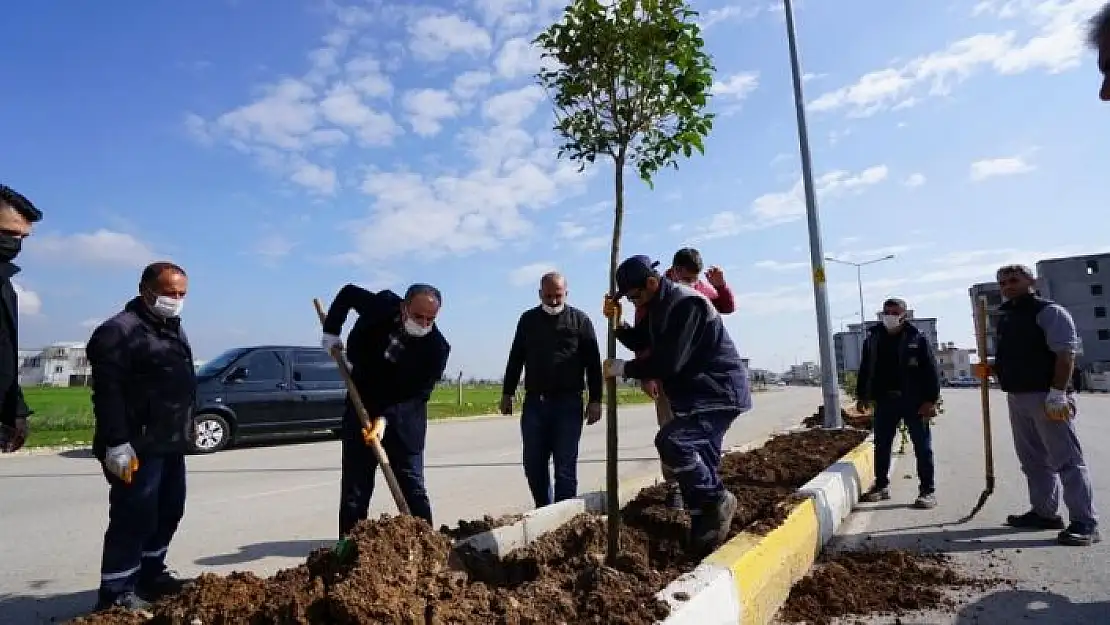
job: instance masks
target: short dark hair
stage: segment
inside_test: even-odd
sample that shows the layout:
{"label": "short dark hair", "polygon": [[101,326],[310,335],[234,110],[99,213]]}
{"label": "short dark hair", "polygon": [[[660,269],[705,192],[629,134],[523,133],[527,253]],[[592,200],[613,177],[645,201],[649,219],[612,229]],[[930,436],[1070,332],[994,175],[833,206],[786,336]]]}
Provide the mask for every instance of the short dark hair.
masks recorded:
{"label": "short dark hair", "polygon": [[675,254],[672,262],[672,266],[696,273],[700,273],[704,266],[701,254],[697,249],[686,247],[678,250]]}
{"label": "short dark hair", "polygon": [[440,290],[431,285],[422,283],[418,283],[410,285],[404,294],[404,300],[406,304],[411,303],[414,298],[421,295],[426,295],[431,297],[436,300],[437,305],[442,306],[442,296]]}
{"label": "short dark hair", "polygon": [[143,271],[140,278],[140,286],[148,288],[154,286],[163,274],[167,272],[171,272],[187,277],[185,270],[177,264],[167,261],[157,261],[146,266]]}
{"label": "short dark hair", "polygon": [[7,185],[0,184],[0,205],[11,208],[17,212],[29,222],[34,223],[40,221],[43,217],[42,212],[27,198]]}
{"label": "short dark hair", "polygon": [[908,308],[906,303],[904,299],[898,298],[887,298],[883,303],[883,308],[891,306],[896,306],[904,310]]}
{"label": "short dark hair", "polygon": [[1003,275],[1016,274],[1020,275],[1027,279],[1034,281],[1036,280],[1036,276],[1031,268],[1025,265],[1019,264],[1009,264],[999,268],[996,273],[996,281],[1000,279]]}
{"label": "short dark hair", "polygon": [[1088,34],[1087,41],[1090,46],[1097,49],[1105,43],[1110,42],[1110,2],[1108,2],[1090,19],[1088,27]]}

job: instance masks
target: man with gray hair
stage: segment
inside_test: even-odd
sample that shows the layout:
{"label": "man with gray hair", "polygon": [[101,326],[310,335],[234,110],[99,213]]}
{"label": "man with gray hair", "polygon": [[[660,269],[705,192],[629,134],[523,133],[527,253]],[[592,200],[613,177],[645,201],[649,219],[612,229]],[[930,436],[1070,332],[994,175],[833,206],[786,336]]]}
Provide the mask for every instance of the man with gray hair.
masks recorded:
{"label": "man with gray hair", "polygon": [[[1093,491],[1088,470],[1074,424],[1077,413],[1077,402],[1071,386],[1072,373],[1079,348],[1079,341],[1074,321],[1066,309],[1052,301],[1041,297],[1035,292],[1035,277],[1031,269],[1022,265],[1008,265],[999,269],[996,275],[1004,301],[996,332],[996,346],[993,366],[979,366],[976,372],[985,380],[992,372],[997,376],[1001,389],[1006,393],[1015,451],[1027,480],[1031,509],[1024,514],[1007,516],[1006,524],[1016,528],[1034,530],[1061,530],[1057,538],[1062,545],[1086,546],[1100,541],[1097,516],[1093,503]],[[1058,513],[1061,485],[1071,522],[1066,527]]]}
{"label": "man with gray hair", "polygon": [[[577,493],[577,461],[583,423],[594,424],[600,420],[603,383],[600,350],[592,322],[586,313],[567,304],[567,280],[560,273],[552,271],[541,277],[539,293],[540,304],[524,312],[519,318],[505,370],[500,411],[506,415],[512,414],[514,397],[523,370],[525,370],[525,394],[520,423],[522,440],[524,473],[537,508],[575,497]],[[587,402],[583,408],[583,390],[587,390]],[[551,465],[555,480],[552,486]]]}

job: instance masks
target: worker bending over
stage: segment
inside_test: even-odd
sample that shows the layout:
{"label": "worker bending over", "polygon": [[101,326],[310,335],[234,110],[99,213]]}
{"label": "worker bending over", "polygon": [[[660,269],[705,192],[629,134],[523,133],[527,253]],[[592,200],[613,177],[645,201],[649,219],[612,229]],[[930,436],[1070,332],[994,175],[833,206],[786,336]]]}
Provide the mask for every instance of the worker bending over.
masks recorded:
{"label": "worker bending over", "polygon": [[625,297],[646,312],[634,327],[621,323],[616,336],[633,353],[647,353],[628,362],[617,359],[606,360],[602,370],[607,378],[657,380],[669,401],[674,418],[659,429],[654,441],[663,463],[670,467],[691,517],[690,555],[701,559],[726,540],[738,500],[725,488],[719,476],[724,436],[735,418],[752,407],[747,370],[724,326],[722,318],[707,298],[689,287],[671,281],[655,271],[656,263],[646,256],[634,256],[621,263],[616,272],[617,292],[606,297],[603,312],[607,318],[620,321],[620,298]]}
{"label": "worker bending over", "polygon": [[[409,287],[403,299],[388,289],[376,293],[348,284],[338,292],[325,317],[321,344],[325,349],[344,348],[339,336],[350,310],[355,310],[358,317],[348,337],[345,355],[352,366],[351,377],[373,425],[370,435],[379,438],[412,514],[432,524],[432,513],[424,481],[424,453],[427,429],[427,404],[447,365],[451,347],[434,323],[443,302],[439,289],[419,283]],[[342,455],[339,536],[346,537],[358,521],[367,518],[378,460],[364,438],[363,427],[349,395],[342,425]]]}

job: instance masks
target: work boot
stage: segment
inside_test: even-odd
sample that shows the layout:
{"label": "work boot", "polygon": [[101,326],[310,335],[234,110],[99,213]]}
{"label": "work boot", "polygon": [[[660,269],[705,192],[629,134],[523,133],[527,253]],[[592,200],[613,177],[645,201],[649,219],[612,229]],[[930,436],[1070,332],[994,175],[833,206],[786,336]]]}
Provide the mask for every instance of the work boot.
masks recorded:
{"label": "work boot", "polygon": [[1089,523],[1071,522],[1067,528],[1058,535],[1058,541],[1061,545],[1072,546],[1088,546],[1097,543],[1101,541],[1100,533],[1094,524]]}
{"label": "work boot", "polygon": [[936,497],[934,491],[924,491],[919,494],[918,498],[914,501],[913,506],[918,509],[931,509],[936,507],[937,503]]}
{"label": "work boot", "polygon": [[178,594],[187,587],[192,580],[187,580],[176,577],[172,571],[164,570],[160,573],[150,577],[140,577],[136,591],[138,595],[149,601],[155,601],[164,597]]}
{"label": "work boot", "polygon": [[692,515],[691,522],[690,548],[692,556],[699,560],[705,558],[724,542],[728,535],[737,506],[737,500],[731,492],[725,490],[721,497],[715,502],[705,507],[700,514]]}
{"label": "work boot", "polygon": [[113,608],[121,608],[126,611],[147,615],[151,615],[151,604],[138,596],[133,592],[129,591],[113,596],[101,592],[94,610],[96,612],[101,612],[109,610]]}
{"label": "work boot", "polygon": [[860,501],[867,503],[874,503],[891,499],[890,491],[888,487],[880,487],[874,486],[860,497]]}
{"label": "work boot", "polygon": [[670,484],[666,498],[666,507],[673,510],[680,510],[684,508],[684,504],[679,486],[676,484]]}
{"label": "work boot", "polygon": [[1032,510],[1020,515],[1010,515],[1006,517],[1005,525],[1018,529],[1039,530],[1065,530],[1065,525],[1063,519],[1057,515],[1050,517],[1043,517]]}

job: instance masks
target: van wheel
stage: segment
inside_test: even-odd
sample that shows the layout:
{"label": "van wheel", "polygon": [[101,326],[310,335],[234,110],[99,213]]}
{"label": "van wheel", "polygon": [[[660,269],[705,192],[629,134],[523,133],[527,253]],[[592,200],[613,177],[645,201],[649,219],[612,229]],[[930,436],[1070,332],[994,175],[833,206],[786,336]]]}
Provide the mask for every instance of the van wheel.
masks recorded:
{"label": "van wheel", "polygon": [[231,429],[226,419],[216,413],[202,413],[194,416],[192,436],[189,441],[190,450],[194,453],[205,454],[217,452],[227,447],[231,440]]}

